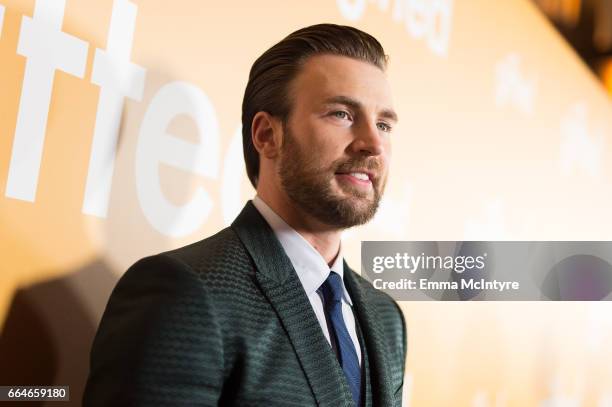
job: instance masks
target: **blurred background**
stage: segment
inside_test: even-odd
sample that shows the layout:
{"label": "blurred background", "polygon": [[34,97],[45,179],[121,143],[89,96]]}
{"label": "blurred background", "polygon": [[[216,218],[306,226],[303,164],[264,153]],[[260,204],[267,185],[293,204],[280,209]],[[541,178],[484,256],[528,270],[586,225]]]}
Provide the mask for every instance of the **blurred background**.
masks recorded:
{"label": "blurred background", "polygon": [[[361,240],[612,240],[612,171],[612,11],[611,0],[312,0],[304,3],[273,0],[223,2],[208,0],[0,0],[0,266],[0,385],[70,385],[72,405],[79,405],[88,369],[88,350],[111,289],[124,271],[139,258],[201,239],[228,225],[253,193],[243,169],[239,108],[251,63],[266,49],[297,28],[322,22],[353,25],[376,36],[390,56],[389,76],[400,121],[394,132],[390,181],[379,212],[370,224],[346,231],[343,239],[349,264],[359,270]],[[606,302],[540,302],[401,302],[409,330],[404,406],[612,406],[612,307]]]}
{"label": "blurred background", "polygon": [[612,95],[612,0],[534,0],[539,9],[551,20],[560,33],[604,84],[608,92]]}

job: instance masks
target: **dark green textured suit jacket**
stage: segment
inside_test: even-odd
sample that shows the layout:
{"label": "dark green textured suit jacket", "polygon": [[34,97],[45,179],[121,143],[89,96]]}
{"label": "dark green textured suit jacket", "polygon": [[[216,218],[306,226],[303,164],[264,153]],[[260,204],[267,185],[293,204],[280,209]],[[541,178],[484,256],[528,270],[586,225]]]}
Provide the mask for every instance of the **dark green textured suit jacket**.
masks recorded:
{"label": "dark green textured suit jacket", "polygon": [[[250,201],[231,226],[208,238],[185,247],[142,259],[133,265],[120,280],[111,295],[92,347],[90,372],[84,396],[84,406],[330,406],[351,406],[353,401],[341,368],[325,337],[298,277],[272,230]],[[400,406],[406,350],[406,332],[401,311],[389,296],[374,289],[371,284],[349,269],[345,263],[344,280],[352,300],[364,357],[363,362],[366,372],[364,404],[368,406]]]}

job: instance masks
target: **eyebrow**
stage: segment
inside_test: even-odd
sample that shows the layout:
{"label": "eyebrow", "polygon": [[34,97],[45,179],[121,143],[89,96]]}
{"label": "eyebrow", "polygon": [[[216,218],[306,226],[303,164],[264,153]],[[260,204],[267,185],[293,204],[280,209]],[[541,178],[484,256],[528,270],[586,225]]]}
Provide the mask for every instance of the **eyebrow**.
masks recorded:
{"label": "eyebrow", "polygon": [[[362,109],[363,107],[362,103],[355,99],[347,96],[336,96],[325,99],[324,104],[342,104],[352,108],[352,109],[357,110]],[[397,114],[391,109],[383,109],[378,113],[381,117],[397,122],[398,118]]]}

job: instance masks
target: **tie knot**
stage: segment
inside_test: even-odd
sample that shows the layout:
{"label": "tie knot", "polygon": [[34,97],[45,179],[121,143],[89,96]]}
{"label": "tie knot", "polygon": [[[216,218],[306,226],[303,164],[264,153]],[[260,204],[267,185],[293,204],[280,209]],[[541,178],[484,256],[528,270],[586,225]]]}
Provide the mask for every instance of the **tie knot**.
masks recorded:
{"label": "tie knot", "polygon": [[322,293],[326,304],[332,305],[341,301],[343,293],[343,288],[342,279],[338,273],[331,271],[328,277],[325,281],[321,286]]}

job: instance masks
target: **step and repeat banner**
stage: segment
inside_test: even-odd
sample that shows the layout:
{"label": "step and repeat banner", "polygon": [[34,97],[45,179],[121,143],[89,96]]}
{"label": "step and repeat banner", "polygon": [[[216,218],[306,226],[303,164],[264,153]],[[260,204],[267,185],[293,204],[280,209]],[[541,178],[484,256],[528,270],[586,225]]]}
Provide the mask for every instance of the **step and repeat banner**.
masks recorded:
{"label": "step and repeat banner", "polygon": [[[240,129],[241,101],[251,64],[266,49],[297,28],[323,22],[353,25],[376,36],[390,56],[388,72],[400,121],[394,132],[390,180],[380,211],[370,225],[346,231],[343,239],[349,263],[359,269],[362,241],[612,240],[612,103],[600,84],[532,3],[526,0],[313,0],[309,1],[81,0],[0,0],[0,326],[0,384],[70,384],[70,398],[77,404],[87,375],[89,346],[109,294],[120,275],[140,257],[197,241],[228,225],[253,193],[244,171]],[[477,302],[405,301],[399,298],[409,330],[404,406],[612,406],[612,308],[608,302]]]}

